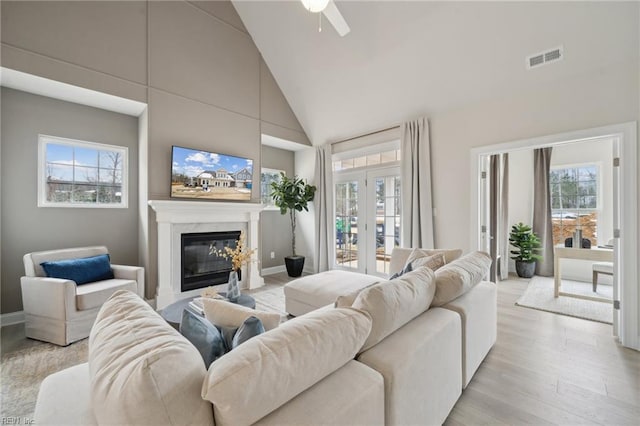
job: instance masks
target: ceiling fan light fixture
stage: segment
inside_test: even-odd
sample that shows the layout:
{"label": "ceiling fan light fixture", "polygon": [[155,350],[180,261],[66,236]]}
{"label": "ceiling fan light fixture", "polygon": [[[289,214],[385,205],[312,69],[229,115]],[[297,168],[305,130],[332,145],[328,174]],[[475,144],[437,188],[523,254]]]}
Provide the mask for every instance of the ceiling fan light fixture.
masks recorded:
{"label": "ceiling fan light fixture", "polygon": [[316,13],[322,12],[327,6],[329,2],[329,0],[301,0],[302,3],[305,8],[306,9],[311,12]]}

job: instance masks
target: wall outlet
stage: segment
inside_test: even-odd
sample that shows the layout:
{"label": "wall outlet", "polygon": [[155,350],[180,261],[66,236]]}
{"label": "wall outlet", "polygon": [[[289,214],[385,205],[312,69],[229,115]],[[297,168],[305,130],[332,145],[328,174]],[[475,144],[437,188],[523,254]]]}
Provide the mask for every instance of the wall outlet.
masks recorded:
{"label": "wall outlet", "polygon": [[275,259],[275,252],[273,251],[271,252],[270,253],[270,257],[271,259]]}

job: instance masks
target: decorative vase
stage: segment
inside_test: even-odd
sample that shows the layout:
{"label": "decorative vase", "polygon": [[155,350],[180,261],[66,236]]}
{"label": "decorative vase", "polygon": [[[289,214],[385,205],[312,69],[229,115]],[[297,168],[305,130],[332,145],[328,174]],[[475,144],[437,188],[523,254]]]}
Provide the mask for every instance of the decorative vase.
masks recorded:
{"label": "decorative vase", "polygon": [[231,271],[228,282],[227,286],[226,295],[227,299],[231,302],[237,302],[240,296],[240,291],[239,284],[238,275],[237,271]]}
{"label": "decorative vase", "polygon": [[305,260],[305,256],[286,256],[285,259],[285,264],[287,272],[290,277],[300,277],[302,274]]}
{"label": "decorative vase", "polygon": [[518,276],[524,278],[532,278],[535,273],[536,262],[528,262],[516,260],[515,264],[516,270]]}

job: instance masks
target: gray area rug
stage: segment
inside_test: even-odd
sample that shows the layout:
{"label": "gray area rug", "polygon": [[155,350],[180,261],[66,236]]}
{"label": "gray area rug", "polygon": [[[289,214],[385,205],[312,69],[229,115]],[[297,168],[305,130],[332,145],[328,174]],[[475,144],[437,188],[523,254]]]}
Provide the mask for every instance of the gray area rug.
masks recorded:
{"label": "gray area rug", "polygon": [[[612,324],[612,304],[603,302],[592,301],[564,296],[554,298],[554,285],[553,278],[535,276],[531,280],[525,292],[516,303],[516,305],[559,314],[595,321],[604,323]],[[562,291],[568,293],[602,297],[612,300],[613,286],[599,285],[596,293],[592,293],[592,284],[562,279]]]}
{"label": "gray area rug", "polygon": [[[34,342],[32,347],[3,355],[0,361],[0,418],[21,418],[22,424],[26,424],[26,419],[32,419],[38,392],[41,383],[48,375],[64,369],[88,361],[88,339],[84,339],[66,347],[62,347],[43,342]],[[282,286],[265,290],[259,290],[250,294],[256,299],[256,309],[266,311],[279,313],[282,317],[282,321],[287,321],[287,316],[284,306],[284,296]]]}

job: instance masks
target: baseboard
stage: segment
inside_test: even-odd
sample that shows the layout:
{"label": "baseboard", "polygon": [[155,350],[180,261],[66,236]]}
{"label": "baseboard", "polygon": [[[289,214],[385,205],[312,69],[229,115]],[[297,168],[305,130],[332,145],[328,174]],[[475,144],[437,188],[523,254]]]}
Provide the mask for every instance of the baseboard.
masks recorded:
{"label": "baseboard", "polygon": [[286,268],[285,265],[281,265],[273,267],[263,268],[262,267],[261,274],[263,276],[271,275],[279,273],[286,272]]}
{"label": "baseboard", "polygon": [[24,311],[16,311],[18,312],[13,312],[5,314],[0,314],[0,326],[4,326],[22,323],[24,323]]}

